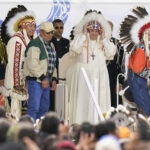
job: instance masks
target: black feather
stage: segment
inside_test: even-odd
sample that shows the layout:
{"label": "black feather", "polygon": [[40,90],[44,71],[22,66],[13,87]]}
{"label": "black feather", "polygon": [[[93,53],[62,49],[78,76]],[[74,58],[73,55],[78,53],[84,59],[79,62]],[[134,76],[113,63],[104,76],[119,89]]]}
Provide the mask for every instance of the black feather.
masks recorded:
{"label": "black feather", "polygon": [[132,42],[126,47],[127,51],[127,52],[131,51],[135,45],[135,44],[136,43]]}
{"label": "black feather", "polygon": [[18,5],[18,6],[13,8],[8,12],[7,16],[1,26],[1,30],[0,35],[3,43],[5,43],[7,45],[8,42],[11,37],[7,34],[7,26],[6,25],[10,19],[16,15],[16,13],[20,12],[24,12],[28,10],[27,9],[26,7],[22,5]]}
{"label": "black feather", "polygon": [[138,11],[140,10],[135,9],[131,10],[134,12],[132,13],[136,13],[134,14],[141,18],[145,17],[144,16],[141,12]]}
{"label": "black feather", "polygon": [[126,37],[121,39],[121,42],[124,44],[129,43],[127,42],[131,41],[130,37],[128,36]]}
{"label": "black feather", "polygon": [[143,16],[149,15],[148,14],[148,13],[145,8],[138,6],[136,9],[140,12],[142,12],[140,13],[144,15]]}

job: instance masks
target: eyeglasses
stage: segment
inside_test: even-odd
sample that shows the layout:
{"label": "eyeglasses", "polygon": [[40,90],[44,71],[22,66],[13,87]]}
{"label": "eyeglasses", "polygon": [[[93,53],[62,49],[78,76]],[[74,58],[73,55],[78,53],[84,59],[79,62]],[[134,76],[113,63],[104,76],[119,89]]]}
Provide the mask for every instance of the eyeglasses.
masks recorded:
{"label": "eyeglasses", "polygon": [[56,31],[58,29],[63,29],[63,26],[59,26],[61,27],[57,26],[55,27]]}
{"label": "eyeglasses", "polygon": [[54,34],[54,31],[49,31],[51,32],[44,32],[47,34]]}

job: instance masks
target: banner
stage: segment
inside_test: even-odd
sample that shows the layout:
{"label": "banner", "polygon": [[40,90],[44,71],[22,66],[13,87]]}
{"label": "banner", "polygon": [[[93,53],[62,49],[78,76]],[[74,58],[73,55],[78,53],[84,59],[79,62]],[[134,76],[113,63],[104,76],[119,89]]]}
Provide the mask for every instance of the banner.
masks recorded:
{"label": "banner", "polygon": [[64,32],[63,36],[67,38],[69,38],[70,32],[73,26],[75,26],[81,19],[86,11],[90,9],[94,9],[102,12],[106,19],[112,21],[114,25],[114,29],[113,34],[114,37],[118,38],[118,36],[119,26],[123,18],[129,13],[132,8],[138,6],[136,5],[145,6],[147,10],[150,10],[150,2],[147,1],[149,0],[127,0],[123,3],[122,0],[74,0],[24,0],[0,0],[0,26],[7,14],[10,9],[18,5],[23,5],[34,12],[36,16],[37,23],[37,27],[39,28],[39,24],[43,21],[48,21],[52,22],[53,20],[58,18],[63,20],[64,24],[65,24],[64,28]]}

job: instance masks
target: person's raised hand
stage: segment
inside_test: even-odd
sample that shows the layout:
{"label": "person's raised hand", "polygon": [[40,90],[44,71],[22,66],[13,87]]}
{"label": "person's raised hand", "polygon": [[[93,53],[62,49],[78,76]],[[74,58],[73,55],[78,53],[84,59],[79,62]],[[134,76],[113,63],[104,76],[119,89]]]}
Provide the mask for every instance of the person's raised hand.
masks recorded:
{"label": "person's raised hand", "polygon": [[105,31],[103,27],[102,26],[100,27],[99,28],[100,39],[103,40],[105,37]]}

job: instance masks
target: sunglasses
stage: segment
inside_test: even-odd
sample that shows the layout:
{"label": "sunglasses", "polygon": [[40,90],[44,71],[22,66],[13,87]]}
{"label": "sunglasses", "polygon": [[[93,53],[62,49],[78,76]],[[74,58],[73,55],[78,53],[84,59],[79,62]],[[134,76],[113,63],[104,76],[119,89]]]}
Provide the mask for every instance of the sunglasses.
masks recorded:
{"label": "sunglasses", "polygon": [[57,26],[55,27],[56,31],[58,29],[63,29],[63,26],[59,26],[61,27]]}

